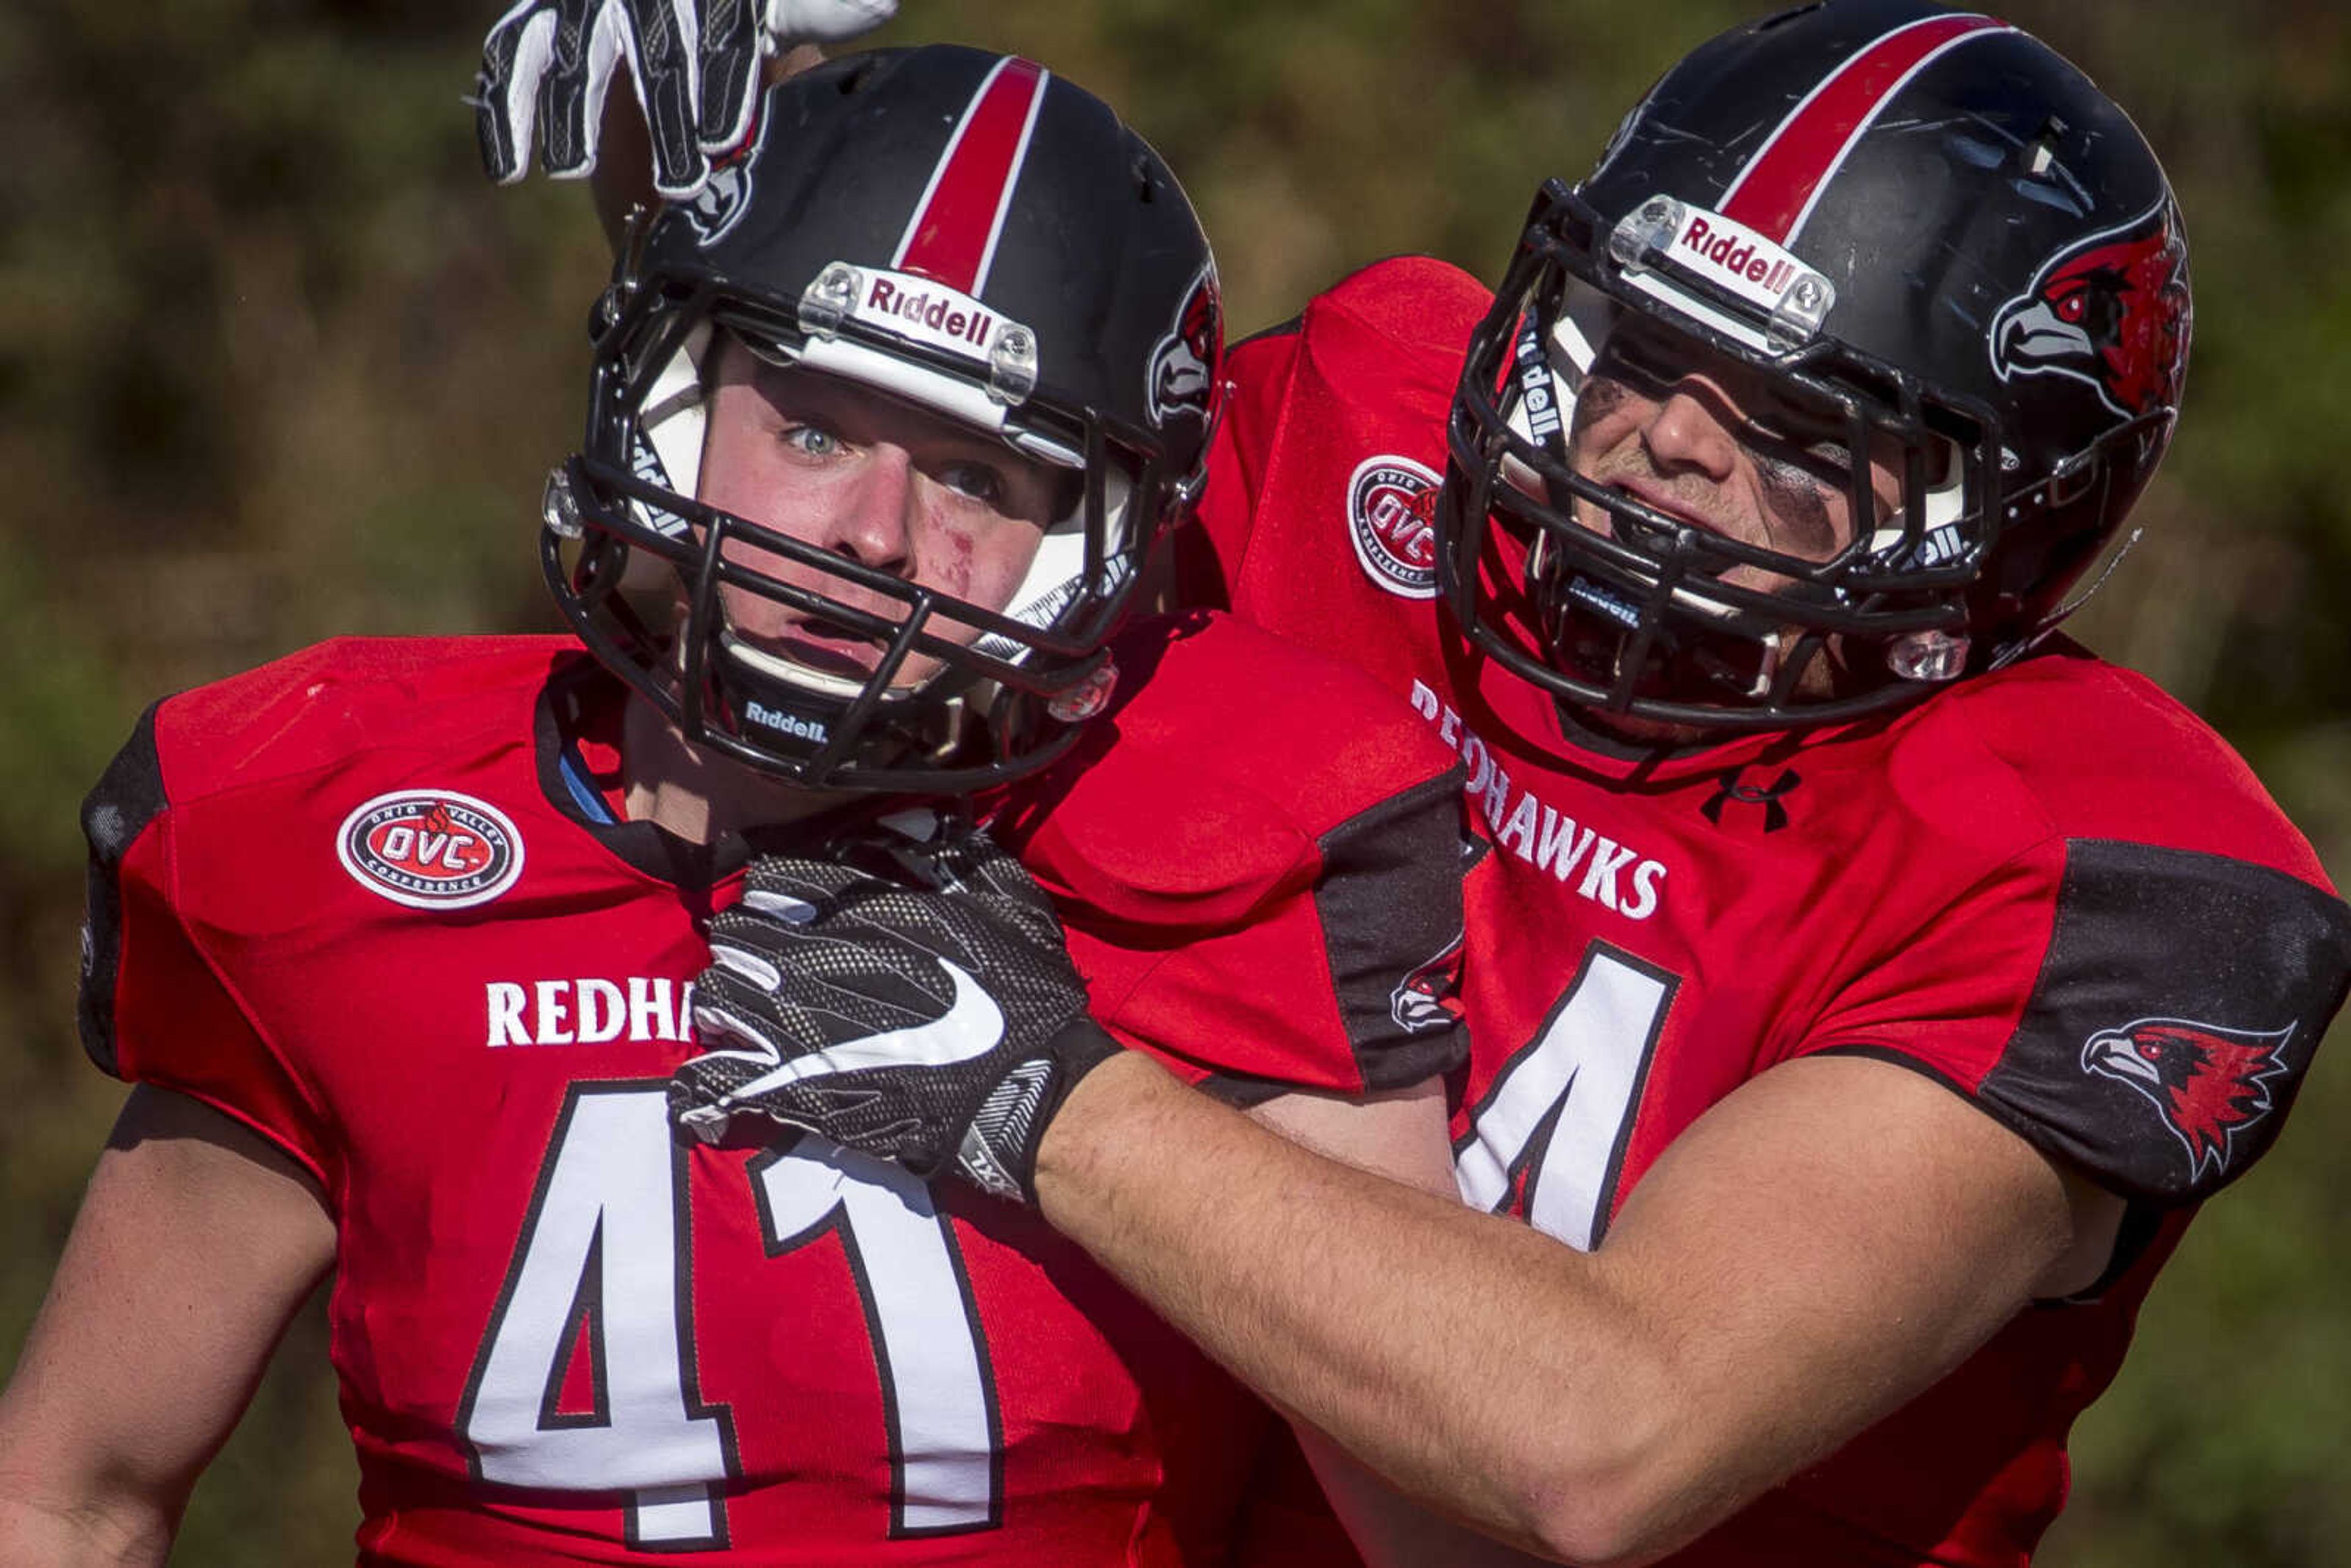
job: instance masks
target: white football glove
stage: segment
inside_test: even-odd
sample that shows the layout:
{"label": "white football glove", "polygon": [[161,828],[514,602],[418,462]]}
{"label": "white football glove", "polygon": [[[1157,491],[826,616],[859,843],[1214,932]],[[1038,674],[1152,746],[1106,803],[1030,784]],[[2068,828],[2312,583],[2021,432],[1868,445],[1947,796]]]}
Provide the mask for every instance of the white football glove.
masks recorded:
{"label": "white football glove", "polygon": [[759,96],[761,59],[804,41],[839,44],[891,20],[897,0],[518,0],[486,35],[473,102],[484,168],[499,183],[516,183],[527,174],[535,141],[541,166],[556,178],[582,178],[595,168],[602,107],[614,68],[625,57],[649,133],[655,190],[665,199],[683,199],[701,189],[714,164],[743,146],[752,132]]}

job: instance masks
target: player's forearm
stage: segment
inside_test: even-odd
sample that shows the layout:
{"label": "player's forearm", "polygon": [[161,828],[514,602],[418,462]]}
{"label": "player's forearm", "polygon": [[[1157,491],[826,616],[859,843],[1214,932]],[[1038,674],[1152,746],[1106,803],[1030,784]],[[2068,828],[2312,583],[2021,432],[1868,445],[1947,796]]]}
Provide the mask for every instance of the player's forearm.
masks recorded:
{"label": "player's forearm", "polygon": [[1509,1539],[1578,1563],[1651,1562],[1865,1429],[1959,1365],[2031,1300],[2076,1289],[2090,1277],[2075,1243],[2113,1228],[2046,1156],[1929,1079],[1862,1057],[1825,1057],[1787,1064],[1751,1082],[1681,1134],[1617,1214],[1602,1248],[1581,1254],[1531,1230],[1316,1158],[1175,1084],[1148,1062],[1115,1060],[1079,1084],[1040,1151],[1038,1192],[1045,1215],[1246,1379],[1401,1488]]}
{"label": "player's forearm", "polygon": [[[63,1496],[21,1469],[0,1470],[0,1568],[143,1568],[167,1561],[174,1519],[138,1500]],[[0,1429],[0,1446],[8,1444],[7,1433]]]}
{"label": "player's forearm", "polygon": [[1119,1058],[1081,1083],[1047,1134],[1037,1173],[1045,1216],[1254,1388],[1325,1433],[1400,1489],[1521,1548],[1596,1561],[1618,1555],[1617,1533],[1634,1511],[1619,1496],[1655,1444],[1652,1417],[1667,1411],[1646,1331],[1591,1261],[1526,1228],[1314,1156],[1182,1087],[1141,1058]]}

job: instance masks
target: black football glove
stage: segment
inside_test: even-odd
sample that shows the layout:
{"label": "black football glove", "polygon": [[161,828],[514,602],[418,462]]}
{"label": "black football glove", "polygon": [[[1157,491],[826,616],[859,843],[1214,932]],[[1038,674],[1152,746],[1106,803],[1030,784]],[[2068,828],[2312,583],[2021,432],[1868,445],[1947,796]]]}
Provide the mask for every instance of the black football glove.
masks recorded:
{"label": "black football glove", "polygon": [[764,856],[750,867],[744,901],[712,923],[712,966],[696,980],[695,1015],[705,1051],[678,1068],[668,1089],[672,1113],[680,1125],[715,1143],[738,1114],[754,1114],[892,1162],[927,1180],[946,1170],[996,1196],[1032,1202],[1035,1155],[1049,1121],[1078,1078],[1121,1049],[1088,1017],[1085,987],[1071,964],[1050,904],[1022,867],[976,828],[954,827],[926,844],[883,831],[818,859]]}
{"label": "black football glove", "polygon": [[897,0],[518,0],[486,35],[474,102],[484,169],[501,184],[526,175],[535,138],[545,171],[559,178],[583,177],[595,167],[602,109],[613,69],[625,57],[649,132],[655,189],[664,199],[684,199],[702,187],[713,163],[747,143],[757,111],[761,58],[799,41],[839,42],[880,26],[894,14]]}

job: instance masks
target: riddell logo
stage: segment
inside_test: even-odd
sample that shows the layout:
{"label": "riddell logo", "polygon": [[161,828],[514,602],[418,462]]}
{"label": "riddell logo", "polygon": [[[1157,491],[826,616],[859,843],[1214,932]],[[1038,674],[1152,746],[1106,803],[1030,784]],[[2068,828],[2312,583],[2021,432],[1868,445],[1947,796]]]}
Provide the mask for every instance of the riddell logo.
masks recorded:
{"label": "riddell logo", "polygon": [[1778,296],[1793,279],[1799,267],[1786,254],[1770,255],[1770,243],[1744,227],[1718,217],[1694,216],[1677,242],[1680,247],[1693,253],[1697,259]]}
{"label": "riddell logo", "polygon": [[968,297],[945,287],[912,288],[902,276],[878,275],[872,277],[859,317],[865,319],[883,318],[923,329],[926,336],[984,350],[996,326],[996,319]]}
{"label": "riddell logo", "polygon": [[1672,257],[1689,273],[1710,281],[1765,310],[1776,311],[1792,293],[1801,300],[1809,283],[1811,295],[1824,310],[1834,290],[1798,257],[1768,236],[1731,218],[1694,207],[1687,209],[1672,247]]}
{"label": "riddell logo", "polygon": [[820,722],[786,712],[770,708],[754,699],[746,705],[743,716],[748,722],[793,737],[822,744],[829,739],[829,727]]}
{"label": "riddell logo", "polygon": [[500,895],[517,882],[523,865],[522,840],[511,821],[496,808],[477,799],[452,792],[412,789],[382,794],[364,803],[346,818],[338,834],[338,856],[348,873],[364,888],[392,902],[419,909],[452,909],[478,905]]}

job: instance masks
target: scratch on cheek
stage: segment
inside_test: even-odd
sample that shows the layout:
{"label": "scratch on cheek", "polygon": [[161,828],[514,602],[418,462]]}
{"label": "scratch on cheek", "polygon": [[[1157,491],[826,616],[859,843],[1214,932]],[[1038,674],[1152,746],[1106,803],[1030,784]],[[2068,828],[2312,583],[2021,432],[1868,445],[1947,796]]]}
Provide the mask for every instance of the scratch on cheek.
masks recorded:
{"label": "scratch on cheek", "polygon": [[957,530],[942,530],[944,547],[936,587],[958,598],[967,599],[976,567],[977,542],[971,534]]}

